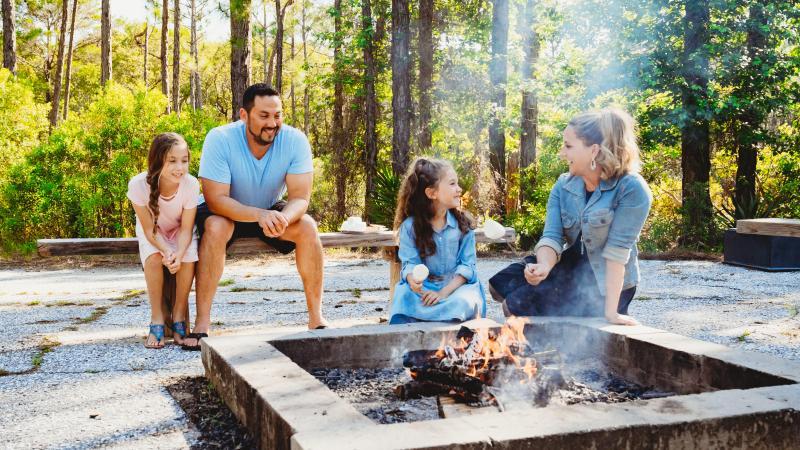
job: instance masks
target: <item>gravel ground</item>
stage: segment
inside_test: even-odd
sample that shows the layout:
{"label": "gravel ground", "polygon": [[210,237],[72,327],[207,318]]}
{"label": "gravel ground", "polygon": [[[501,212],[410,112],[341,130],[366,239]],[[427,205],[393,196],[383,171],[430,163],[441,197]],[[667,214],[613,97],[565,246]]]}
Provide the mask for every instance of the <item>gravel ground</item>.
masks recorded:
{"label": "gravel ground", "polygon": [[[141,268],[130,259],[99,264],[83,259],[0,266],[0,422],[0,448],[92,448],[105,445],[116,448],[215,448],[244,445],[246,437],[237,435],[226,441],[201,418],[218,413],[210,405],[217,399],[202,393],[202,366],[198,352],[185,352],[170,344],[163,350],[145,350],[142,345],[150,313]],[[642,281],[629,312],[645,324],[683,335],[800,361],[800,274],[761,272],[704,261],[642,261]],[[219,291],[213,308],[214,334],[249,333],[281,326],[288,331],[304,329],[306,318],[302,287],[292,258],[271,256],[229,261],[222,279],[229,280]],[[388,264],[377,256],[330,252],[326,260],[324,314],[339,328],[379,322],[387,316]],[[478,268],[484,280],[513,260],[514,256],[481,257]],[[502,320],[500,305],[490,301],[488,317]],[[221,418],[219,428],[231,425]],[[187,398],[209,399],[190,403]]]}

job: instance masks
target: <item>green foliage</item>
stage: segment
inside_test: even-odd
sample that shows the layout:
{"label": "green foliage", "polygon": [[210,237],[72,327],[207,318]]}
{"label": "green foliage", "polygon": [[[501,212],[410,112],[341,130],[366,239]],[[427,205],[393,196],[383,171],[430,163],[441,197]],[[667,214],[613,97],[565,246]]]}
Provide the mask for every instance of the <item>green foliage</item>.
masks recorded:
{"label": "green foliage", "polygon": [[374,223],[384,225],[389,228],[393,228],[394,217],[398,194],[401,186],[402,181],[401,177],[395,176],[390,166],[386,165],[378,168],[375,179],[375,190],[373,194],[370,198],[370,213]]}
{"label": "green foliage", "polygon": [[129,90],[113,83],[96,96],[84,112],[74,115],[55,130],[51,136],[9,169],[7,182],[0,187],[0,215],[6,218],[0,226],[0,236],[6,251],[25,250],[34,239],[46,237],[109,237],[133,235],[134,215],[126,196],[128,180],[134,175],[146,169],[146,158],[150,142],[155,134],[166,131],[176,131],[186,136],[192,155],[192,170],[196,173],[203,138],[209,129],[219,124],[218,120],[201,111],[195,113],[185,112],[180,116],[162,114],[167,101],[160,93]]}
{"label": "green foliage", "polygon": [[0,68],[0,183],[5,177],[7,168],[23,159],[36,146],[47,131],[47,105],[35,102],[33,90],[29,83],[24,80],[13,77],[7,69]]}

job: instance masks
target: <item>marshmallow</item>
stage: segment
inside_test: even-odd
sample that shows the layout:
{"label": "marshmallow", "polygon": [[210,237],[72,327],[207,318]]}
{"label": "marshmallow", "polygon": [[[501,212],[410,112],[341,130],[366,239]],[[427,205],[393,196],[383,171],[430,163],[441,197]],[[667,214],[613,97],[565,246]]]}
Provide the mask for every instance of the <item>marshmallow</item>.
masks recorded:
{"label": "marshmallow", "polygon": [[423,281],[427,278],[429,274],[429,270],[425,264],[419,264],[414,267],[412,272],[412,276],[415,280],[419,282]]}

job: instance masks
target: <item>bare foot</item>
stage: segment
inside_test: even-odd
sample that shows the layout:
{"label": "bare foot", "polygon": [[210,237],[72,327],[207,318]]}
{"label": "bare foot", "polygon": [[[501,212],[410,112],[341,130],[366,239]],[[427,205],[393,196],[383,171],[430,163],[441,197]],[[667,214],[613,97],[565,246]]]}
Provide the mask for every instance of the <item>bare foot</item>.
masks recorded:
{"label": "bare foot", "polygon": [[330,328],[330,325],[328,321],[323,318],[321,318],[313,321],[309,321],[308,328],[309,330],[318,329]]}

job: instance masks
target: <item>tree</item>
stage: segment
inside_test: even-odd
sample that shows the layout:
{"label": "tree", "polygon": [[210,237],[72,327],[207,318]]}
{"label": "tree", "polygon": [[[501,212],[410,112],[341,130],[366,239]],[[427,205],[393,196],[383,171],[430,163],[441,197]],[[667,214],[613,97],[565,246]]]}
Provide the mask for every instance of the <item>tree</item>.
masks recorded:
{"label": "tree", "polygon": [[68,14],[68,2],[65,0],[62,3],[62,11],[60,31],[59,35],[58,52],[57,60],[55,70],[55,78],[53,88],[53,94],[50,115],[50,130],[56,127],[59,121],[60,100],[62,76],[62,72],[64,61],[64,53]]}
{"label": "tree", "polygon": [[375,190],[375,178],[377,171],[378,139],[377,131],[378,113],[378,104],[375,89],[377,70],[374,52],[375,42],[372,13],[370,0],[362,0],[362,26],[364,69],[365,115],[365,129],[364,133],[365,153],[365,196],[364,219],[368,222],[372,222],[373,218],[371,199],[373,198]]}
{"label": "tree", "polygon": [[418,21],[419,25],[418,51],[419,57],[419,77],[418,81],[419,99],[419,149],[423,151],[430,148],[432,143],[431,124],[431,111],[432,105],[431,92],[433,85],[433,74],[434,68],[433,57],[434,51],[433,34],[434,0],[420,0]]}
{"label": "tree", "polygon": [[683,243],[689,245],[699,244],[703,242],[712,217],[712,207],[709,186],[711,164],[710,159],[710,134],[708,112],[709,57],[707,47],[709,43],[709,34],[708,30],[710,15],[708,0],[684,0],[685,14],[683,19],[684,35],[683,64],[683,83],[681,87],[682,106],[686,117],[681,126],[681,142],[682,192],[684,219]]}
{"label": "tree", "polygon": [[[522,91],[521,120],[520,153],[520,169],[525,169],[536,162],[536,151],[538,108],[537,93],[533,85],[535,69],[538,60],[540,45],[534,22],[536,0],[526,0],[522,22],[524,63],[521,65]],[[520,188],[520,199],[523,199],[522,190]]]}
{"label": "tree", "polygon": [[172,97],[172,109],[176,114],[180,114],[180,31],[181,25],[180,21],[181,17],[180,8],[180,0],[174,0],[174,8],[173,17],[174,21],[173,26],[173,34],[174,38],[173,43],[173,74]]}
{"label": "tree", "polygon": [[408,0],[392,0],[392,39],[391,54],[392,76],[392,100],[393,122],[392,153],[392,168],[395,176],[403,176],[409,163],[409,150],[411,110],[410,75],[410,56],[409,52],[410,28],[410,14]]}
{"label": "tree", "polygon": [[[162,0],[161,44],[160,51],[160,64],[161,92],[166,98],[170,98],[168,74],[168,36],[169,14],[169,0]],[[170,109],[169,103],[167,105],[167,113]]]}
{"label": "tree", "polygon": [[73,4],[70,22],[70,36],[68,48],[68,54],[66,64],[64,101],[63,116],[65,121],[68,117],[70,96],[72,63],[74,43],[75,21],[77,10],[78,0],[73,0]]}
{"label": "tree", "polygon": [[499,194],[499,198],[496,207],[496,213],[505,216],[506,181],[505,162],[505,135],[501,121],[506,103],[507,60],[509,14],[508,0],[493,0],[492,28],[491,37],[491,59],[489,71],[491,85],[491,114],[489,130],[490,165]]}
{"label": "tree", "polygon": [[[334,154],[334,160],[336,184],[336,219],[340,219],[346,216],[346,194],[345,147],[344,112],[344,96],[342,51],[343,42],[342,21],[342,9],[341,0],[334,0],[334,6],[330,13],[334,15],[334,93],[332,143]],[[279,80],[280,69],[276,75],[276,80]]]}
{"label": "tree", "polygon": [[[302,10],[301,33],[303,44],[303,64],[304,70],[307,70],[308,64],[307,42],[306,31],[307,31],[306,24],[306,0],[302,0]],[[306,82],[304,83],[303,104],[304,111],[303,126],[304,132],[307,136],[309,132],[310,108],[309,101],[308,78],[306,73]]]}
{"label": "tree", "polygon": [[202,7],[198,10],[197,0],[191,0],[191,9],[190,54],[192,62],[190,73],[190,102],[193,109],[202,109],[201,81],[199,69],[198,34],[198,21],[200,15],[202,15]]}
{"label": "tree", "polygon": [[288,0],[286,4],[281,8],[281,0],[275,0],[276,10],[276,33],[274,54],[276,59],[275,74],[275,80],[274,87],[278,92],[282,92],[283,51],[284,29],[284,21],[286,9],[293,4],[293,0]]}
{"label": "tree", "polygon": [[251,62],[250,47],[250,22],[251,0],[231,0],[230,4],[231,44],[231,86],[232,102],[231,117],[233,121],[238,120],[239,113],[244,92],[250,83],[249,79]]}
{"label": "tree", "polygon": [[16,32],[15,9],[15,0],[2,0],[3,30],[3,67],[7,69],[15,75],[17,70],[16,63]]}
{"label": "tree", "polygon": [[101,25],[101,85],[105,86],[107,82],[111,80],[112,76],[112,64],[111,39],[112,37],[110,17],[110,0],[102,0]]}

